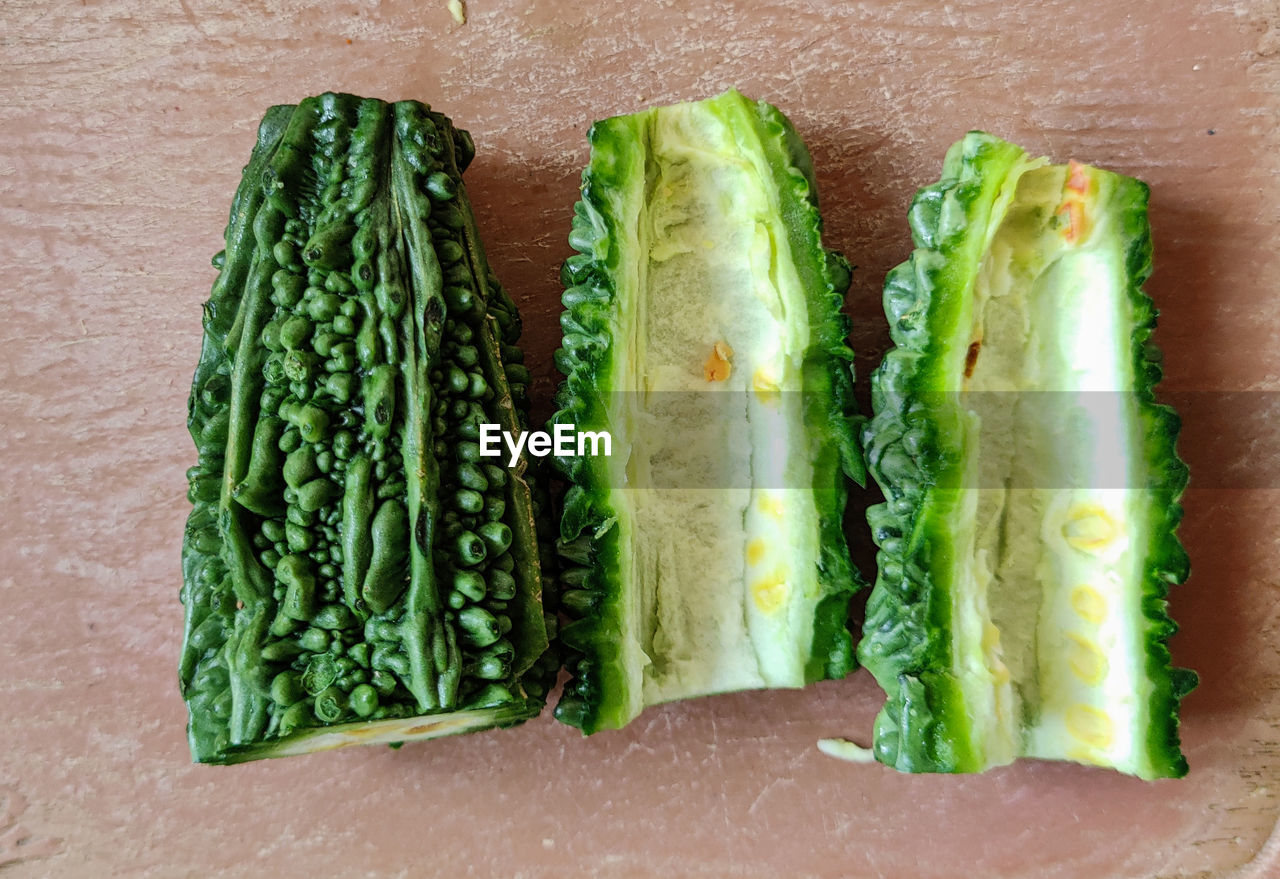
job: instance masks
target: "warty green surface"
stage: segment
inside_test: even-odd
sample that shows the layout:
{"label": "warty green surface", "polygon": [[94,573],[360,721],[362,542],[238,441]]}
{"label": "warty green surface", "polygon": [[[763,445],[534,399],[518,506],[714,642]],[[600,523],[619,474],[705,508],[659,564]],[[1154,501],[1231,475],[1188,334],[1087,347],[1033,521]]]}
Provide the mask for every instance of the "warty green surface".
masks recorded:
{"label": "warty green surface", "polygon": [[514,431],[527,422],[527,385],[515,308],[488,268],[460,176],[475,152],[468,134],[417,101],[387,102],[332,93],[268,110],[234,201],[216,283],[205,309],[205,336],[190,398],[189,425],[200,459],[189,472],[191,511],[183,544],[185,634],[180,667],[193,758],[202,762],[235,762],[370,741],[394,742],[517,723],[539,712],[555,671],[542,604],[537,520],[545,499],[531,495],[525,462],[510,470],[479,459],[478,425],[486,421]]}

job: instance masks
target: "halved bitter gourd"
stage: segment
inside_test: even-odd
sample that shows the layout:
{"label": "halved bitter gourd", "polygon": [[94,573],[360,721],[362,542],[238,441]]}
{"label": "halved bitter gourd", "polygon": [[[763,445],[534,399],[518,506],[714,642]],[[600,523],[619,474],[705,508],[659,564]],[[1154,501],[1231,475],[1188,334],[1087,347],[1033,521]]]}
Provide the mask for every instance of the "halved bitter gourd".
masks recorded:
{"label": "halved bitter gourd", "polygon": [[1157,312],[1141,288],[1152,268],[1145,183],[1081,164],[1052,165],[988,134],[972,132],[949,151],[940,182],[918,192],[909,214],[916,251],[886,278],[884,301],[895,345],[872,378],[874,415],[863,436],[870,468],[887,499],[867,514],[879,549],[877,575],[857,656],[889,694],[874,728],[874,758],[904,771],[975,772],[1024,756],[1081,761],[1149,778],[1185,774],[1177,733],[1178,700],[1196,683],[1193,672],[1171,668],[1167,639],[1176,629],[1166,612],[1167,589],[1187,576],[1188,561],[1175,533],[1188,472],[1174,451],[1179,420],[1152,396],[1162,370],[1149,340]]}
{"label": "halved bitter gourd", "polygon": [[570,482],[561,519],[563,610],[572,620],[561,632],[570,675],[555,716],[587,733],[625,725],[648,704],[747,688],[792,687],[849,672],[853,657],[845,615],[857,583],[841,527],[849,475],[861,480],[847,319],[840,311],[850,272],[842,258],[823,248],[811,159],[793,127],[776,108],[731,91],[714,99],[663,107],[597,122],[589,132],[591,152],[569,240],[577,252],[564,266],[563,346],[555,357],[566,378],[552,424],[611,433],[612,454],[562,456],[557,463]]}
{"label": "halved bitter gourd", "polygon": [[522,470],[492,466],[479,458],[478,425],[487,421],[512,431],[527,419],[526,373],[518,347],[519,318],[485,261],[460,175],[474,153],[469,136],[422,104],[329,94],[268,110],[232,208],[225,249],[213,261],[221,271],[205,309],[205,337],[190,399],[189,424],[200,457],[189,473],[192,508],[183,545],[185,633],[180,672],[194,760],[223,763],[313,751],[352,743],[404,741],[520,722],[539,712],[554,674],[541,602],[535,507]]}

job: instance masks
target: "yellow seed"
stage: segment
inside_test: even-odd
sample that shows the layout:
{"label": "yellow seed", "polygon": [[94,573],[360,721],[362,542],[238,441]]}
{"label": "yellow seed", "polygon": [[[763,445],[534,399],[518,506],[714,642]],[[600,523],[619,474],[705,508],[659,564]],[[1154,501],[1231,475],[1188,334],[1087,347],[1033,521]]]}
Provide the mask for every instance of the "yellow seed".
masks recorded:
{"label": "yellow seed", "polygon": [[1111,720],[1105,713],[1089,705],[1078,703],[1067,709],[1065,720],[1067,730],[1076,739],[1090,746],[1101,749],[1108,747],[1112,742],[1114,735],[1114,728]]}
{"label": "yellow seed", "polygon": [[759,496],[758,505],[761,512],[776,519],[782,519],[784,511],[782,499],[775,495],[763,493]]}
{"label": "yellow seed", "polygon": [[1075,633],[1067,633],[1072,643],[1068,651],[1068,664],[1073,673],[1086,684],[1095,685],[1100,684],[1107,672],[1109,666],[1105,656],[1096,644]]}
{"label": "yellow seed", "polygon": [[990,653],[999,648],[1000,642],[1000,630],[991,622],[987,620],[984,624],[981,646],[984,651]]}
{"label": "yellow seed", "polygon": [[1069,545],[1082,551],[1093,553],[1103,548],[1117,537],[1120,529],[1105,509],[1096,504],[1078,503],[1072,506],[1068,512],[1067,520],[1062,529],[1063,535]]}
{"label": "yellow seed", "polygon": [[780,573],[776,573],[756,583],[752,588],[752,597],[757,607],[762,613],[771,614],[779,610],[786,601],[789,593],[789,587],[784,576]]}
{"label": "yellow seed", "polygon": [[1070,594],[1070,600],[1072,607],[1078,615],[1090,622],[1097,624],[1104,621],[1107,611],[1107,603],[1103,595],[1089,585],[1083,584],[1074,587]]}
{"label": "yellow seed", "polygon": [[730,376],[732,371],[731,358],[734,351],[724,342],[715,342],[710,354],[703,365],[704,378],[709,382],[719,382],[726,381]]}
{"label": "yellow seed", "polygon": [[765,367],[760,367],[753,375],[752,387],[758,398],[764,403],[771,404],[776,401],[780,392],[779,384],[770,370]]}
{"label": "yellow seed", "polygon": [[748,542],[746,549],[746,557],[748,564],[753,566],[759,564],[763,559],[767,550],[766,544],[763,539],[757,538]]}

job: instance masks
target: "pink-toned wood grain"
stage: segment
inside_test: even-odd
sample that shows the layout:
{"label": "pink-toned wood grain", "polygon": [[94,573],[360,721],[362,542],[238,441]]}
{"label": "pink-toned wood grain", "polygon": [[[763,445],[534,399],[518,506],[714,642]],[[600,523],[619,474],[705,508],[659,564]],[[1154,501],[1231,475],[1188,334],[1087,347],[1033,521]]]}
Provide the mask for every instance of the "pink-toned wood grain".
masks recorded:
{"label": "pink-toned wood grain", "polygon": [[[652,709],[628,729],[586,739],[544,717],[519,729],[390,750],[375,747],[230,768],[190,766],[177,687],[179,542],[187,507],[183,471],[195,458],[182,422],[214,252],[262,110],[328,89],[427,100],[473,133],[480,153],[467,176],[491,259],[524,312],[534,395],[550,399],[559,307],[556,277],[592,119],[736,86],[787,111],[814,151],[830,241],[859,265],[848,301],[863,375],[888,345],[878,295],[884,272],[909,253],[905,211],[913,189],[936,178],[944,148],[969,128],[985,128],[1062,161],[1072,156],[1150,181],[1158,270],[1152,282],[1170,391],[1252,391],[1264,424],[1280,380],[1279,12],[1274,2],[1059,0],[564,3],[472,0],[466,26],[455,26],[441,2],[6,0],[0,6],[0,651],[0,873],[12,877],[427,876],[468,877],[883,877],[1037,879],[1280,875],[1273,834],[1280,801],[1280,481],[1229,489],[1212,477],[1189,492],[1183,531],[1195,572],[1174,598],[1176,659],[1201,671],[1204,684],[1184,705],[1189,778],[1152,785],[1086,767],[1028,762],[979,777],[912,777],[830,761],[813,748],[819,736],[866,736],[882,695],[865,674],[799,691],[734,695]],[[1237,430],[1228,413],[1188,430],[1183,450],[1195,474],[1218,474]],[[1263,473],[1280,461],[1276,445],[1251,448]],[[854,528],[860,562],[870,561],[866,536]]]}

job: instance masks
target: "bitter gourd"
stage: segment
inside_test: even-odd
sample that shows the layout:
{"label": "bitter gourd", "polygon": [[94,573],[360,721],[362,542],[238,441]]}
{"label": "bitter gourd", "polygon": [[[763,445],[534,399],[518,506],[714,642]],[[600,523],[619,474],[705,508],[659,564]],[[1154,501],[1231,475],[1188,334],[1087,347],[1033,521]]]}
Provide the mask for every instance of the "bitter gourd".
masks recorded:
{"label": "bitter gourd", "polygon": [[1166,613],[1166,591],[1188,575],[1188,560],[1175,534],[1188,472],[1174,451],[1179,418],[1152,397],[1162,369],[1149,339],[1157,312],[1141,287],[1152,269],[1145,183],[1078,163],[1052,165],[990,135],[974,131],[948,151],[940,181],[919,191],[909,213],[916,251],[885,280],[884,303],[895,345],[872,378],[874,415],[864,435],[868,464],[887,499],[867,514],[880,553],[858,656],[889,695],[874,727],[874,758],[904,771],[975,772],[1024,755],[1104,765],[1146,778],[1182,775],[1187,769],[1176,734],[1179,699],[1196,683],[1193,672],[1171,668],[1167,639],[1176,628]]}
{"label": "bitter gourd", "polygon": [[625,725],[648,704],[745,688],[792,687],[850,671],[853,656],[845,615],[857,582],[841,527],[849,475],[861,478],[847,318],[840,311],[850,272],[845,260],[822,246],[816,187],[809,155],[791,123],[775,108],[732,91],[713,99],[647,110],[594,123],[589,133],[591,150],[569,239],[577,252],[563,268],[563,344],[555,359],[566,377],[552,423],[612,435],[612,455],[561,455],[556,463],[569,480],[561,518],[562,608],[571,620],[561,631],[570,679],[555,716],[587,733]]}
{"label": "bitter gourd", "polygon": [[527,419],[526,373],[518,346],[519,320],[513,303],[488,269],[460,175],[474,153],[469,135],[423,104],[327,94],[267,111],[232,207],[217,279],[205,308],[205,336],[190,399],[188,423],[200,457],[188,474],[192,507],[183,544],[185,631],[179,678],[189,709],[189,742],[196,761],[230,762],[300,753],[360,742],[397,742],[520,722],[539,712],[556,668],[548,654],[535,523],[539,512],[520,466],[510,470],[480,461],[476,439],[481,422],[517,431]]}

